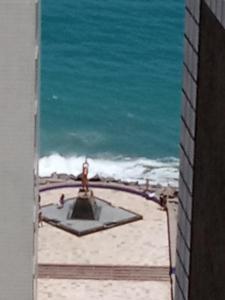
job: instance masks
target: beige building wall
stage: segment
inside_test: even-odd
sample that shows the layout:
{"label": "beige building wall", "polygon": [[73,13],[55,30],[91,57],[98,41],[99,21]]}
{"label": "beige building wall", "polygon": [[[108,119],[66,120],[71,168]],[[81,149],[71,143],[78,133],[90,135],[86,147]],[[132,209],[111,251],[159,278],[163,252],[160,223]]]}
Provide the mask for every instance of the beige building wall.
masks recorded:
{"label": "beige building wall", "polygon": [[35,246],[36,242],[35,233],[37,229],[36,222],[36,196],[37,192],[36,181],[37,166],[36,141],[36,115],[38,99],[38,26],[38,3],[34,0],[0,0],[0,204],[0,289],[0,300],[31,300],[35,298],[36,267]]}

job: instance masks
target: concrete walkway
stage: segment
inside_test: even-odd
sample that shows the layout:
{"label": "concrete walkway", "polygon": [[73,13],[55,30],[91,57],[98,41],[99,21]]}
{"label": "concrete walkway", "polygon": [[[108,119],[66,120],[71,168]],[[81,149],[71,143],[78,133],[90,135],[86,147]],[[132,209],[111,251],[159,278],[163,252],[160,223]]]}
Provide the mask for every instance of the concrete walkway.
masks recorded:
{"label": "concrete walkway", "polygon": [[142,282],[132,281],[109,281],[104,280],[100,281],[92,280],[74,280],[48,279],[50,280],[42,279],[38,279],[38,289],[39,295],[38,300],[74,300],[72,299],[81,300],[142,300],[170,300],[170,283],[168,282],[140,281]]}
{"label": "concrete walkway", "polygon": [[168,222],[169,240],[170,260],[170,270],[172,289],[172,295],[174,298],[175,286],[175,280],[176,260],[176,248],[177,228],[177,224],[178,204],[178,198],[174,198],[172,199],[168,199],[167,206]]}

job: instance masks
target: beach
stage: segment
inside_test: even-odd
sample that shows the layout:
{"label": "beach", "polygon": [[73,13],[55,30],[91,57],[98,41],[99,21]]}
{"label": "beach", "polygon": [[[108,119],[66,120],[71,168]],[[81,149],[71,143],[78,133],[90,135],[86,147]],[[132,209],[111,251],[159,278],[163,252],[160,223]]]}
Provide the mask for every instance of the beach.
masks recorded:
{"label": "beach", "polygon": [[[38,245],[38,264],[45,264],[74,265],[85,266],[101,266],[154,267],[158,268],[163,267],[170,267],[170,259],[167,214],[165,210],[161,208],[159,204],[140,196],[144,186],[135,185],[129,186],[119,183],[101,182],[102,186],[97,188],[97,182],[94,182],[92,188],[96,196],[109,201],[112,205],[131,210],[143,216],[141,220],[106,230],[87,235],[82,237],[78,237],[45,223],[44,226],[39,228]],[[170,280],[165,281],[149,280],[151,281],[113,280],[109,280],[55,279],[39,278],[38,283],[38,300],[56,299],[71,299],[75,294],[77,299],[81,299],[85,296],[86,299],[122,299],[128,297],[131,299],[150,299],[154,300],[158,298],[164,300],[171,299],[171,285]],[[61,194],[64,193],[66,198],[70,198],[76,196],[78,191],[78,187],[71,187],[72,183],[80,184],[77,181],[67,180],[54,176],[47,179],[41,179],[41,205],[46,205],[50,203],[57,203]],[[140,195],[124,191],[118,190],[122,187],[129,188],[140,192]],[[109,189],[110,183],[112,187],[117,185],[117,189]],[[156,194],[161,188],[154,187]]]}

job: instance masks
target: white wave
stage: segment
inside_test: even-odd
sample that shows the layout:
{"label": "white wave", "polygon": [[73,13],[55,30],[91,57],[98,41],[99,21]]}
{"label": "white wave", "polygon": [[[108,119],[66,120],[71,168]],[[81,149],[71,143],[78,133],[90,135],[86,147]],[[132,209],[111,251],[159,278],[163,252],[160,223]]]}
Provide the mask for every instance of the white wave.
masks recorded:
{"label": "white wave", "polygon": [[[108,177],[128,182],[135,182],[144,183],[148,178],[150,183],[155,184],[178,186],[178,174],[179,160],[175,158],[170,158],[159,160],[152,160],[144,158],[130,159],[132,158],[118,158],[107,159],[93,158],[87,158],[90,166],[89,171],[89,178],[98,175],[102,177]],[[39,159],[39,176],[50,176],[53,172],[71,174],[76,176],[80,174],[82,170],[82,165],[85,159],[85,156],[78,156],[64,157],[58,154],[52,154],[52,155]]]}

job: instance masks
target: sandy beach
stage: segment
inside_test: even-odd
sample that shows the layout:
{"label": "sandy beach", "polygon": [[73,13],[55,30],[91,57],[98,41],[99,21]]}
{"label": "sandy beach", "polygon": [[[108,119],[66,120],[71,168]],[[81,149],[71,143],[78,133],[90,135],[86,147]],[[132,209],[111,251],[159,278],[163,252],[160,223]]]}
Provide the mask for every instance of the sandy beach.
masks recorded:
{"label": "sandy beach", "polygon": [[[94,193],[96,196],[106,200],[116,206],[131,210],[143,216],[143,219],[135,222],[80,237],[75,236],[45,223],[43,227],[39,228],[39,237],[38,262],[41,264],[67,264],[90,265],[140,266],[165,266],[169,267],[170,263],[169,258],[169,251],[167,221],[167,217],[166,213],[159,205],[140,196],[119,191],[95,188]],[[73,280],[39,279],[38,284],[38,300],[57,299],[71,299],[75,294],[77,299],[108,299],[110,300],[127,298],[132,299],[156,299],[167,300],[171,299],[170,288],[170,282],[145,281],[141,282],[133,281]],[[78,188],[63,188],[42,192],[41,195],[41,204],[57,203],[59,198],[63,192],[67,198],[76,196]]]}

